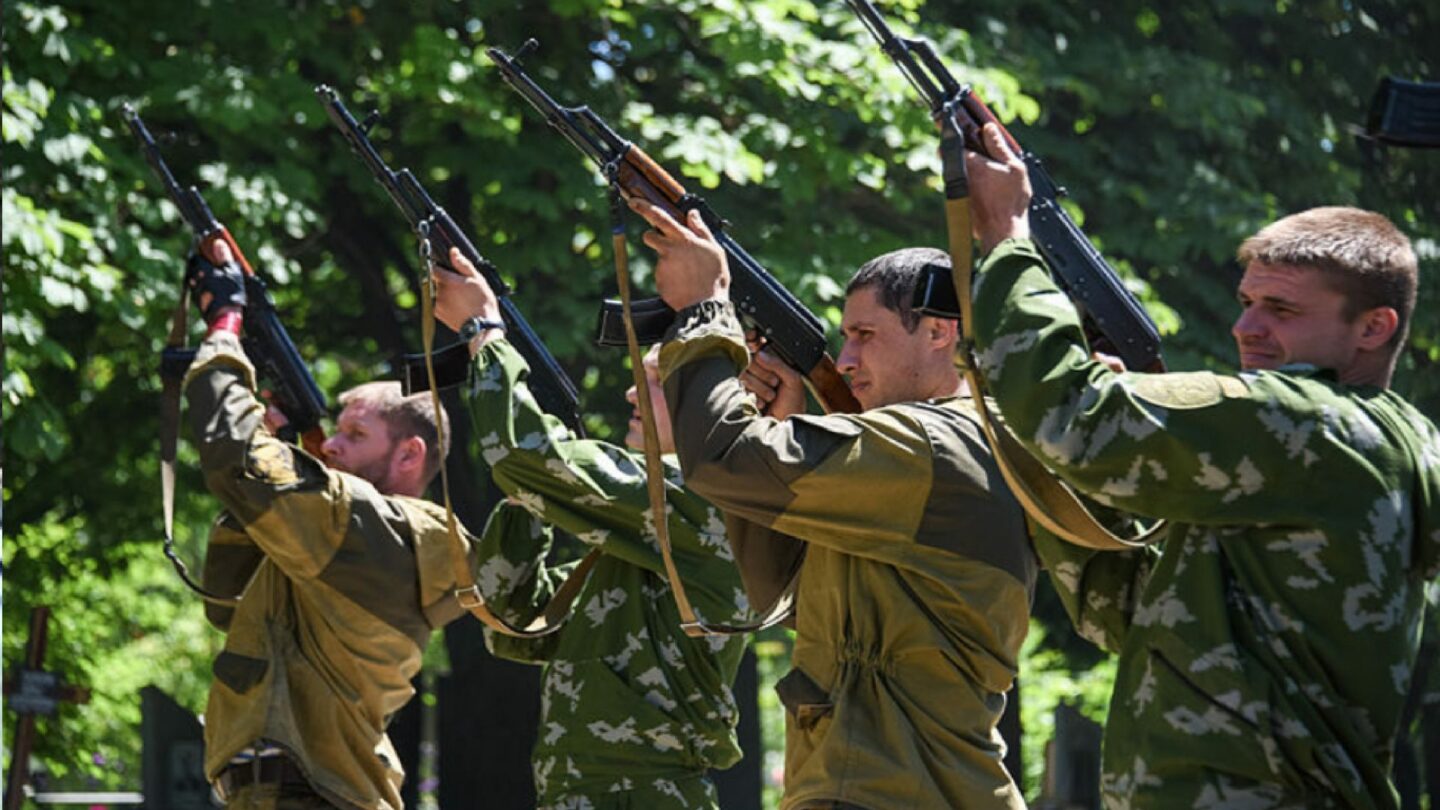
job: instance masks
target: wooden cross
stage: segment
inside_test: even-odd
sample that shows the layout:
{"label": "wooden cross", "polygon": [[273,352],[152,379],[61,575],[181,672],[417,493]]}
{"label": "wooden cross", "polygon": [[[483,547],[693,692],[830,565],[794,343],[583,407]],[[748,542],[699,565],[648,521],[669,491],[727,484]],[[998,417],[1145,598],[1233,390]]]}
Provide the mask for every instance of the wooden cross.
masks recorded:
{"label": "wooden cross", "polygon": [[32,611],[24,665],[14,680],[6,677],[4,685],[8,706],[19,715],[12,751],[12,759],[5,785],[4,810],[19,810],[24,798],[24,788],[29,780],[29,756],[33,741],[36,714],[54,714],[60,702],[87,703],[91,694],[88,689],[62,683],[56,674],[42,670],[48,632],[49,606],[37,606]]}

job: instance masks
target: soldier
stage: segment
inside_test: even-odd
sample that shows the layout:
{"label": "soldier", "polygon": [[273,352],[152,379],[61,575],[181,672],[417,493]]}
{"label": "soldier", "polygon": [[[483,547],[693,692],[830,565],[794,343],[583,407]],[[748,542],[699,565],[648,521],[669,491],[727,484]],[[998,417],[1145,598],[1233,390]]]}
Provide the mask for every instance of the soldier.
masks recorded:
{"label": "soldier", "polygon": [[996,729],[1025,635],[1036,566],[1020,508],[998,475],[952,359],[957,337],[956,322],[920,316],[908,304],[925,265],[947,262],[940,250],[908,248],[866,263],[849,283],[842,327],[846,343],[837,361],[865,413],[812,417],[795,412],[803,401],[798,374],[767,358],[747,378],[769,399],[791,402],[768,418],[758,413],[737,375],[747,364],[747,348],[728,295],[726,258],[697,213],[682,226],[658,209],[638,201],[631,206],[655,227],[644,239],[660,256],[655,275],[661,295],[679,314],[659,358],[681,466],[692,489],[724,510],[809,542],[800,580],[793,669],[776,688],[787,710],[784,808],[1018,808],[1024,801],[1002,764],[1004,745]]}
{"label": "soldier", "polygon": [[1425,582],[1440,571],[1440,441],[1431,422],[1388,388],[1414,305],[1418,263],[1407,239],[1385,217],[1351,208],[1318,208],[1280,219],[1241,245],[1240,315],[1233,327],[1242,373],[1119,373],[1088,357],[1077,313],[1051,279],[1029,236],[1027,171],[992,126],[984,134],[999,163],[971,154],[968,161],[977,235],[985,252],[974,311],[980,364],[1007,422],[1026,447],[1081,491],[1110,506],[1173,522],[1158,552],[1097,553],[1037,538],[1062,598],[1081,633],[1120,656],[1105,736],[1103,788],[1107,808],[1397,807],[1389,777],[1397,724],[1415,665]]}
{"label": "soldier", "polygon": [[418,497],[438,470],[446,449],[438,445],[433,412],[426,397],[401,398],[398,385],[374,383],[344,393],[336,433],[323,444],[327,464],[276,438],[263,426],[267,410],[254,393],[254,371],[238,340],[245,297],[241,271],[222,242],[208,261],[196,256],[189,276],[210,329],[186,377],[185,390],[206,483],[225,508],[213,528],[206,561],[206,583],[213,589],[243,593],[234,607],[209,606],[206,614],[226,635],[205,713],[205,773],[229,808],[328,808],[398,810],[403,772],[384,730],[388,719],[408,701],[430,632],[464,613],[455,597],[444,512]]}
{"label": "soldier", "polygon": [[[503,337],[497,300],[484,280],[457,250],[449,258],[459,273],[435,271],[438,319],[457,331],[469,325],[474,363],[465,396],[478,436],[474,448],[509,499],[494,511],[480,541],[479,587],[490,608],[520,627],[537,615],[573,566],[547,566],[552,524],[602,552],[575,602],[576,610],[559,632],[536,639],[516,638],[487,630],[487,641],[497,656],[544,665],[540,729],[533,760],[539,803],[546,808],[717,808],[717,795],[706,771],[731,767],[741,756],[735,729],[739,713],[730,690],[746,645],[743,636],[691,639],[682,630],[655,535],[642,456],[605,442],[578,439],[557,419],[541,411],[526,386],[527,363]],[[685,488],[676,467],[665,470],[671,538],[675,560],[700,619],[739,624],[749,616],[749,606],[728,542],[723,515]],[[663,452],[673,452],[657,380],[651,383]],[[625,439],[632,448],[643,445],[638,409]],[[644,370],[654,380],[653,356]],[[637,405],[633,387],[626,398]]]}

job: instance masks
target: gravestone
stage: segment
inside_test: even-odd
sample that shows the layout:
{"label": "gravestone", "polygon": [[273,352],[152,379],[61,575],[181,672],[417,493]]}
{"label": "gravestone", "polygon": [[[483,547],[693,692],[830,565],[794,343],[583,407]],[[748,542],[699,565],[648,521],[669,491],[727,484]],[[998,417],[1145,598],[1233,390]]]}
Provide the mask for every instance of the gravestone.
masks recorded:
{"label": "gravestone", "polygon": [[1100,763],[1102,727],[1082,714],[1079,710],[1069,703],[1061,703],[1055,709],[1055,734],[1047,753],[1047,764],[1043,803],[1039,806],[1069,810],[1097,810],[1100,806]]}
{"label": "gravestone", "polygon": [[202,726],[191,712],[178,704],[158,688],[147,686],[141,690],[142,716],[142,788],[146,806],[171,810],[208,810],[213,807],[210,787],[204,775],[204,747]]}
{"label": "gravestone", "polygon": [[7,676],[4,682],[5,706],[18,716],[11,748],[11,765],[5,780],[4,810],[18,810],[25,798],[25,790],[30,781],[29,772],[30,753],[34,738],[36,717],[55,714],[61,703],[87,703],[91,694],[87,689],[62,682],[58,675],[43,669],[48,634],[50,609],[47,605],[32,608],[24,661],[13,679]]}

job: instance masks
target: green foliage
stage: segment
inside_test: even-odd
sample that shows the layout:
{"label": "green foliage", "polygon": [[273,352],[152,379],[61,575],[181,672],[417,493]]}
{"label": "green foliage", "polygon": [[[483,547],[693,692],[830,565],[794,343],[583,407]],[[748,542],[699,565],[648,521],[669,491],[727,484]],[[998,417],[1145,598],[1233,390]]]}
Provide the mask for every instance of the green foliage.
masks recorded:
{"label": "green foliage", "polygon": [[[1022,760],[1024,771],[1021,788],[1031,800],[1039,797],[1046,766],[1046,746],[1055,734],[1054,710],[1062,703],[1070,704],[1092,720],[1104,725],[1115,674],[1115,659],[1109,656],[1093,666],[1081,668],[1061,650],[1049,645],[1053,631],[1039,618],[1032,618],[1030,630],[1022,649],[1020,686],[1021,690]],[[1062,633],[1069,630],[1068,624],[1057,629]]]}
{"label": "green foliage", "polygon": [[[153,130],[177,135],[163,146],[181,183],[196,183],[274,289],[284,319],[328,392],[379,376],[389,355],[419,345],[415,244],[397,214],[328,124],[311,87],[332,83],[358,113],[377,106],[385,116],[371,135],[394,166],[409,166],[517,288],[517,302],[581,386],[593,433],[605,438],[624,424],[627,373],[618,355],[589,345],[596,300],[613,290],[602,188],[594,171],[497,79],[483,51],[544,37],[526,64],[563,104],[588,104],[709,198],[743,244],[815,309],[835,321],[844,278],[870,255],[907,244],[944,244],[932,126],[906,83],[842,4],[807,0],[589,0],[386,3],[319,0],[302,4],[31,2],[3,5],[3,237],[6,574],[5,662],[16,661],[29,605],[55,606],[51,664],[97,691],[91,706],[65,711],[37,749],[53,772],[84,775],[110,787],[135,785],[137,687],[150,678],[198,711],[217,634],[201,627],[199,608],[158,561],[156,361],[190,237],[162,196],[117,113],[121,102],[135,102]],[[883,3],[898,28],[917,27],[1076,194],[1071,210],[1145,299],[1168,334],[1167,355],[1173,367],[1228,367],[1234,246],[1275,215],[1321,203],[1356,203],[1388,213],[1420,242],[1426,273],[1434,272],[1440,226],[1439,167],[1431,154],[1390,152],[1372,166],[1348,134],[1382,73],[1433,79],[1440,6],[1415,2],[1090,2]],[[1426,283],[1399,386],[1433,412],[1440,394],[1437,286]],[[211,505],[187,451],[181,454],[181,539],[194,554]],[[1065,645],[1042,669],[1055,675],[1095,660]],[[636,246],[637,279],[645,286],[651,259]],[[130,769],[122,775],[90,758],[97,751]]]}
{"label": "green foliage", "polygon": [[757,701],[761,723],[761,740],[763,755],[761,762],[762,795],[764,807],[779,807],[783,784],[786,712],[774,689],[775,685],[790,669],[790,657],[793,650],[795,634],[793,630],[778,626],[768,629],[756,635],[751,646],[757,660],[757,679],[759,686]]}

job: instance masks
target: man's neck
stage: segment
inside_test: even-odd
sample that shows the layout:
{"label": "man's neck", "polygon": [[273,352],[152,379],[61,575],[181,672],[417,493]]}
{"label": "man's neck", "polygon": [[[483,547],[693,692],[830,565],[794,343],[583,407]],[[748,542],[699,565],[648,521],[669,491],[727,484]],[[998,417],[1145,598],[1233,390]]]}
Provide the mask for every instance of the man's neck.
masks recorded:
{"label": "man's neck", "polygon": [[1394,369],[1394,357],[1383,357],[1373,354],[1361,354],[1348,368],[1336,374],[1342,384],[1357,386],[1375,386],[1386,390],[1390,387]]}
{"label": "man's neck", "polygon": [[423,498],[425,487],[416,483],[412,483],[408,485],[397,485],[391,484],[384,487],[376,487],[382,494],[388,496],[394,496],[416,498]]}
{"label": "man's neck", "polygon": [[940,399],[956,397],[968,393],[968,385],[965,381],[955,370],[953,366],[948,366],[943,379],[939,379],[934,386],[932,392],[926,399]]}

